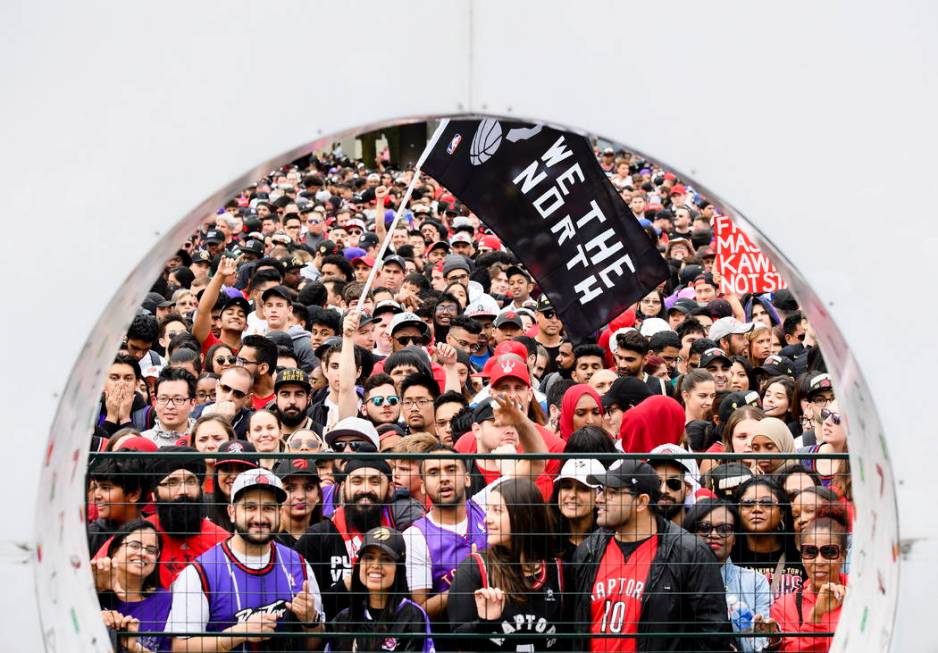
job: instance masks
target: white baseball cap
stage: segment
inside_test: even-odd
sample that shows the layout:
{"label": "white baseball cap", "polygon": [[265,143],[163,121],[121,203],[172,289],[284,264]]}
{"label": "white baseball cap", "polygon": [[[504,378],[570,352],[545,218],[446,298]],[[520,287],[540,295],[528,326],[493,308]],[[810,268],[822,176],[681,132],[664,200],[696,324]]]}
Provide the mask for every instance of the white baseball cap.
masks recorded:
{"label": "white baseball cap", "polygon": [[256,487],[262,487],[272,489],[274,492],[278,502],[283,503],[287,498],[287,494],[280,479],[270,471],[266,469],[258,467],[240,473],[236,478],[232,487],[231,496],[231,503],[235,502],[238,496],[242,491]]}
{"label": "white baseball cap", "polygon": [[671,330],[671,328],[667,321],[656,317],[646,318],[642,323],[640,331],[641,335],[649,338],[657,333]]}
{"label": "white baseball cap", "polygon": [[597,459],[569,459],[564,464],[559,474],[554,480],[555,483],[564,479],[573,479],[590,488],[599,488],[598,484],[588,482],[588,476],[603,476],[607,471]]}
{"label": "white baseball cap", "polygon": [[753,330],[754,326],[753,322],[742,322],[731,316],[727,316],[719,319],[713,323],[708,334],[708,338],[718,344],[721,339],[733,334],[745,334]]}
{"label": "white baseball cap", "polygon": [[327,444],[331,447],[337,438],[344,435],[358,436],[368,440],[374,445],[376,450],[380,449],[379,439],[379,435],[373,423],[366,419],[358,417],[346,417],[335,424],[332,430],[326,433],[324,438]]}
{"label": "white baseball cap", "polygon": [[617,340],[618,336],[623,335],[629,332],[638,330],[633,327],[624,327],[617,330],[611,334],[609,341],[609,348],[612,353],[616,353],[618,348],[618,344]]}

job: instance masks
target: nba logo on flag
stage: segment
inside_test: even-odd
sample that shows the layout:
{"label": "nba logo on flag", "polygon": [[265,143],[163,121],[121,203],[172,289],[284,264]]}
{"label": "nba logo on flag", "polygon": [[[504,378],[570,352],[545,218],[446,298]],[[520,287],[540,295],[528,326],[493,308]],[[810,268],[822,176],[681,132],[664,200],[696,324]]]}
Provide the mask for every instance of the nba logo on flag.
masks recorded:
{"label": "nba logo on flag", "polygon": [[449,155],[452,155],[461,142],[461,135],[457,133],[452,139],[449,144],[446,150]]}

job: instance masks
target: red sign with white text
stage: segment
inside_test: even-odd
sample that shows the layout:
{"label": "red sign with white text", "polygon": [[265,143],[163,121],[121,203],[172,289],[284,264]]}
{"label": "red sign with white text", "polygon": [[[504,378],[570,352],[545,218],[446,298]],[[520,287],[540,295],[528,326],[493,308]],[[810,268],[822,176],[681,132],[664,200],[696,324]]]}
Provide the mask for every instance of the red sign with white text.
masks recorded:
{"label": "red sign with white text", "polygon": [[742,230],[738,229],[728,216],[718,216],[713,219],[713,228],[716,240],[716,251],[715,268],[723,275],[723,292],[732,292],[738,295],[753,293],[773,292],[787,285],[774,266]]}

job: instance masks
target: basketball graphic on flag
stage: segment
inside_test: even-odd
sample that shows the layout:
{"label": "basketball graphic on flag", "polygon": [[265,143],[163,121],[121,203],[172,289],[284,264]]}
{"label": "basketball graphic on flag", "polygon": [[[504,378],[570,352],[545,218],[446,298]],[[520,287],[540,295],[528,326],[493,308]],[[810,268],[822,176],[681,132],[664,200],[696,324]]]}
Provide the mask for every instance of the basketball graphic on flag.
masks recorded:
{"label": "basketball graphic on flag", "polygon": [[492,157],[500,146],[502,139],[502,128],[497,120],[489,119],[485,119],[480,122],[470,146],[469,160],[471,164],[477,166],[484,163]]}

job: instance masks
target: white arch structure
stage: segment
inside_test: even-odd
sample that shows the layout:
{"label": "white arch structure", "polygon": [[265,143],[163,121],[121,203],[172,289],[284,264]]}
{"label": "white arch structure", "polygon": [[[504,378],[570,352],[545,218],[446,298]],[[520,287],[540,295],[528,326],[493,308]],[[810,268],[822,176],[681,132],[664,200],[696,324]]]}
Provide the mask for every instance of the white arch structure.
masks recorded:
{"label": "white arch structure", "polygon": [[82,518],[82,472],[90,415],[105,367],[145,290],[182,237],[230,192],[330,135],[408,117],[478,112],[537,119],[591,131],[627,144],[687,174],[746,215],[814,321],[848,415],[858,517],[850,595],[835,642],[835,650],[937,650],[938,639],[928,607],[938,543],[938,524],[925,509],[934,487],[935,426],[924,418],[934,386],[920,375],[936,366],[935,350],[911,343],[899,315],[911,315],[919,329],[938,315],[932,303],[920,304],[917,288],[933,277],[935,128],[938,15],[929,2],[851,3],[645,2],[315,2],[311,0],[125,3],[9,0],[0,6],[4,135],[0,163],[5,232],[3,275],[8,292],[3,323],[5,472],[0,476],[4,517],[0,532],[0,611],[5,617],[4,649],[61,651],[107,650],[89,574]]}

